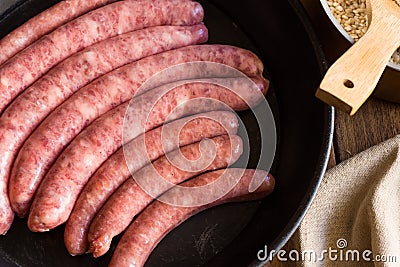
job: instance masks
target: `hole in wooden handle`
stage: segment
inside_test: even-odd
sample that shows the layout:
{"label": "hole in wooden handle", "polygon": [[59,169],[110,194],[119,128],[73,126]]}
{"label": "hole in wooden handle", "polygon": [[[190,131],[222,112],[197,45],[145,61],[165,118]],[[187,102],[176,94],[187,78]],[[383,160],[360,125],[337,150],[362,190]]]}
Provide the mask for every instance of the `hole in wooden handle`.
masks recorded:
{"label": "hole in wooden handle", "polygon": [[346,81],[345,79],[343,83],[344,85],[344,86],[350,89],[354,88],[355,87],[354,83],[350,80],[346,79]]}

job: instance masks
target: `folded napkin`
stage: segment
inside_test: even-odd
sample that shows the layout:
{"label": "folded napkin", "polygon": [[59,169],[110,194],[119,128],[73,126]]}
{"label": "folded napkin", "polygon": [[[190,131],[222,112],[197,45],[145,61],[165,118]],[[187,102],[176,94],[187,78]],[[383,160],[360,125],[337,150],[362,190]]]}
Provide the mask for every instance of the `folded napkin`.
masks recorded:
{"label": "folded napkin", "polygon": [[267,265],[275,267],[284,266],[304,266],[308,267],[323,266],[400,266],[400,135],[357,155],[328,171],[325,176],[315,199],[296,233],[284,247],[280,259],[276,256],[272,262]]}

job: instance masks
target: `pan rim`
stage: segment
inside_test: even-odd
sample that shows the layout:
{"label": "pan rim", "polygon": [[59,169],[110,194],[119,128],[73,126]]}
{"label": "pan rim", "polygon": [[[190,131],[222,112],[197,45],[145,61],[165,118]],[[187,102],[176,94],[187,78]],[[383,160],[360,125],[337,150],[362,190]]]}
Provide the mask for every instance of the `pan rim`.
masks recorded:
{"label": "pan rim", "polygon": [[[272,243],[269,247],[269,251],[273,251],[272,255],[275,256],[285,245],[297,230],[309,209],[316,195],[327,169],[333,143],[335,114],[335,109],[331,106],[324,104],[324,118],[325,118],[322,137],[323,143],[319,155],[319,159],[308,189],[299,206],[294,213],[279,236]],[[327,60],[319,40],[311,24],[311,22],[302,4],[297,0],[287,0],[293,9],[302,23],[307,33],[318,62],[321,76],[321,81],[329,67]],[[270,262],[268,257],[265,261],[256,260],[249,266],[260,267],[264,267],[269,262]]]}

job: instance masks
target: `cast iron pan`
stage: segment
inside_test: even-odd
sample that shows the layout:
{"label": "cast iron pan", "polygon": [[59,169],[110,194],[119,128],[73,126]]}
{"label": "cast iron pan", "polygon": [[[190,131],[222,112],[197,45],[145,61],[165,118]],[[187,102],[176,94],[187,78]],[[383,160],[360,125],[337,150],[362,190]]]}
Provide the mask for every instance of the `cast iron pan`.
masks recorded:
{"label": "cast iron pan", "polygon": [[[267,71],[265,75],[271,79],[273,85],[267,96],[277,124],[278,138],[277,154],[271,172],[276,176],[277,186],[273,194],[262,201],[257,202],[233,204],[217,207],[193,217],[168,235],[157,247],[149,258],[146,266],[260,266],[264,264],[257,260],[257,252],[267,245],[269,250],[279,250],[293,233],[304,215],[317,189],[326,166],[332,139],[333,125],[333,109],[324,105],[314,97],[314,93],[326,69],[326,64],[318,43],[302,8],[296,0],[203,0],[202,3],[206,11],[205,23],[210,28],[210,43],[230,44],[250,49],[258,54],[265,64]],[[48,233],[31,233],[26,226],[26,220],[15,219],[14,224],[6,236],[0,238],[0,266],[107,266],[118,239],[114,240],[111,251],[99,259],[94,259],[89,255],[74,257],[69,256],[63,244],[63,226]],[[14,4],[0,18],[0,35],[3,36],[29,18],[58,1],[27,0]],[[251,138],[251,155],[248,167],[255,167],[258,160],[260,139],[256,122],[250,113],[240,113]]]}

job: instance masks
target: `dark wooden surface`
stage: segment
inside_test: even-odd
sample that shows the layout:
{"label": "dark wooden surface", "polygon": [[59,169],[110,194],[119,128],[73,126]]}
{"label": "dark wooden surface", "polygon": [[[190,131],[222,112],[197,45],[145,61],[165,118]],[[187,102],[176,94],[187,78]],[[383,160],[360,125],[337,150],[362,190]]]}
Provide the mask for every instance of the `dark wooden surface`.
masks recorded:
{"label": "dark wooden surface", "polygon": [[330,167],[343,161],[369,148],[395,136],[400,133],[400,104],[395,104],[375,98],[370,98],[358,112],[352,117],[339,111],[336,111],[335,131],[334,140],[334,150],[333,150],[335,161],[331,161]]}

